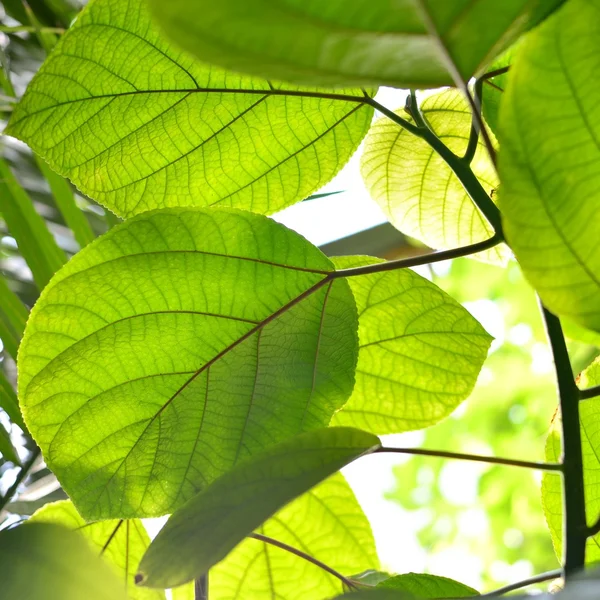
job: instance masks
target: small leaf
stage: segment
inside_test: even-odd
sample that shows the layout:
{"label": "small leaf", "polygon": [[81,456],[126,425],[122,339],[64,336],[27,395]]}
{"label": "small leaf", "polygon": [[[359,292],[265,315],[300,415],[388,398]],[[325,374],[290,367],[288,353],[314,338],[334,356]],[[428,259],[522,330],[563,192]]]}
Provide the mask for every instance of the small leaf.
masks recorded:
{"label": "small leaf", "polygon": [[[586,512],[589,524],[594,523],[600,516],[600,454],[600,398],[592,398],[581,402],[579,406],[582,437],[582,447]],[[562,557],[563,515],[563,486],[560,474],[545,472],[542,481],[542,505],[557,556],[561,561]],[[551,462],[560,462],[562,455],[562,447],[560,429],[560,420],[556,418],[546,443],[546,461]],[[586,564],[592,564],[600,561],[600,533],[586,541]],[[589,368],[586,376],[599,383],[598,362]]]}
{"label": "small leaf", "polygon": [[154,587],[173,587],[197,578],[222,559],[250,533],[278,510],[297,497],[360,456],[377,449],[380,445],[378,438],[368,433],[348,428],[326,428],[298,435],[235,467],[187,503],[174,514],[150,546],[140,565],[140,579],[143,585]]}
{"label": "small leaf", "polygon": [[478,596],[479,592],[470,587],[449,578],[427,574],[408,573],[406,574],[393,576],[377,585],[378,588],[400,590],[410,593],[414,598],[438,599],[453,598],[451,599]]}
{"label": "small leaf", "polygon": [[174,206],[231,206],[269,214],[305,198],[329,181],[351,157],[369,127],[373,113],[362,90],[329,90],[301,89],[225,72],[194,60],[164,39],[150,20],[146,4],[137,0],[94,0],[80,15],[34,78],[12,116],[8,132],[26,142],[60,174],[72,180],[84,193],[124,218],[155,208]]}
{"label": "small leaf", "polygon": [[[0,456],[4,456],[4,460],[9,461],[17,465],[21,464],[18,453],[11,440],[9,432],[5,429],[4,425],[0,423]],[[0,405],[1,407],[1,400]]]}
{"label": "small leaf", "polygon": [[357,352],[357,320],[355,303],[347,282],[328,278],[335,267],[320,251],[297,234],[265,217],[230,209],[167,209],[144,214],[115,227],[77,254],[52,280],[31,313],[19,355],[19,395],[26,423],[44,453],[44,457],[81,514],[88,520],[156,516],[172,511],[242,459],[301,431],[324,427],[352,393]]}
{"label": "small leaf", "polygon": [[[449,249],[489,239],[493,233],[492,228],[470,199],[462,185],[446,163],[425,141],[402,128],[385,116],[375,122],[366,139],[361,162],[361,173],[371,196],[379,205],[396,228],[436,249]],[[471,111],[461,92],[454,88],[430,96],[424,100],[421,107],[423,115],[436,135],[457,155],[462,156],[466,151],[471,128]],[[491,196],[498,187],[498,179],[481,138],[470,167]],[[506,247],[498,246],[475,256],[485,261],[504,264],[509,256]],[[403,110],[397,112],[406,118]]]}
{"label": "small leaf", "polygon": [[207,0],[150,0],[159,25],[179,44],[202,60],[236,70],[288,80],[323,85],[386,85],[394,87],[438,87],[453,83],[448,71],[448,55],[466,81],[523,32],[543,18],[564,0],[424,0],[391,3],[387,0],[354,0],[351,11],[344,0],[329,0],[325,3],[299,0],[224,0],[218,3]]}
{"label": "small leaf", "polygon": [[[359,354],[354,391],[348,402],[332,419],[332,424],[358,427],[377,434],[394,433],[422,428],[434,424],[447,416],[471,393],[486,357],[492,338],[467,310],[435,285],[408,269],[348,278],[359,311]],[[369,257],[340,257],[333,260],[338,269],[379,262]]]}
{"label": "small leaf", "polygon": [[2,584],[2,597],[7,598],[21,598],[31,600],[110,600],[127,600],[122,583],[117,579],[106,564],[92,552],[86,542],[77,534],[57,525],[42,523],[22,525],[18,527],[0,532],[0,580]]}
{"label": "small leaf", "polygon": [[558,316],[570,318],[582,326],[600,332],[600,247],[598,243],[600,188],[600,148],[598,141],[600,134],[600,88],[590,84],[590,73],[595,72],[600,55],[594,42],[600,22],[600,4],[585,0],[572,0],[527,37],[519,49],[511,68],[509,84],[503,99],[499,133],[501,144],[499,166],[502,182],[499,197],[506,236],[525,274],[547,307]]}
{"label": "small leaf", "polygon": [[[279,511],[258,529],[259,533],[299,549],[343,574],[379,565],[373,537],[369,523],[350,487],[338,472]],[[319,600],[340,592],[342,588],[340,581],[319,567],[287,551],[255,539],[245,539],[221,562],[210,570],[210,595],[217,600],[237,600],[241,597],[258,599],[275,597],[281,600]]]}
{"label": "small leaf", "polygon": [[126,520],[112,520],[87,523],[79,514],[71,502],[66,500],[48,504],[36,512],[27,523],[51,523],[64,526],[76,532],[86,539],[95,554],[99,555],[111,566],[114,573],[120,582],[125,582],[125,587],[129,600],[160,600],[165,598],[164,592],[142,588],[135,586],[134,579],[135,571],[143,555],[150,543],[150,539],[140,519]]}

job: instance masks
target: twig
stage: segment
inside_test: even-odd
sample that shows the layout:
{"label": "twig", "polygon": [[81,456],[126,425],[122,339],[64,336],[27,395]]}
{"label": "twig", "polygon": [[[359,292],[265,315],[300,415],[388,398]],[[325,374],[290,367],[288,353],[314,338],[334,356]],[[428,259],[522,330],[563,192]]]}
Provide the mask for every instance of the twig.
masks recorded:
{"label": "twig", "polygon": [[40,449],[36,447],[32,452],[28,460],[24,464],[16,478],[15,481],[0,500],[0,514],[17,492],[20,485],[26,478],[40,455]]}
{"label": "twig", "polygon": [[195,600],[208,600],[209,589],[208,586],[208,574],[206,574],[195,580],[194,585],[194,596]]}
{"label": "twig", "polygon": [[445,458],[487,463],[535,469],[549,471],[562,471],[562,465],[557,463],[551,463],[527,461],[512,459],[450,452],[446,451],[430,450],[418,448],[398,448],[382,447],[374,451],[377,453],[394,453],[412,455],[420,455],[441,458]]}
{"label": "twig", "polygon": [[515,583],[503,587],[491,592],[481,595],[480,598],[488,598],[500,596],[515,590],[517,590],[527,586],[555,579],[562,577],[562,570],[558,569],[558,570],[549,571]]}
{"label": "twig", "polygon": [[600,396],[600,385],[598,385],[593,387],[581,390],[579,390],[579,396],[581,400],[593,398],[599,396]]}

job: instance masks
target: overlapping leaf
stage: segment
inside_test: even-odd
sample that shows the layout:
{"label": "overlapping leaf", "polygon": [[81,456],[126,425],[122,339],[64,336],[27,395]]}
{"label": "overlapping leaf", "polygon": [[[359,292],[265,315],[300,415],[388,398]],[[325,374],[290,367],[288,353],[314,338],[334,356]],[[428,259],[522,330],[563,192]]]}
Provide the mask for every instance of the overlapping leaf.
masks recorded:
{"label": "overlapping leaf", "polygon": [[27,425],[43,450],[45,458],[82,515],[89,519],[161,515],[170,512],[244,457],[304,430],[326,426],[352,392],[357,351],[355,302],[346,281],[327,278],[334,266],[321,252],[298,235],[267,218],[231,209],[165,209],[130,219],[84,249],[56,275],[33,310],[19,354],[19,393]]}
{"label": "overlapping leaf", "polygon": [[[262,526],[257,532],[299,549],[343,574],[378,567],[378,559],[370,526],[353,493],[341,474],[336,474],[282,509]],[[268,599],[276,597],[282,600],[317,600],[341,592],[341,584],[338,580],[318,567],[284,550],[254,539],[248,539],[236,547],[225,559],[210,571],[210,595],[216,600],[235,600],[239,598]]]}
{"label": "overlapping leaf", "polygon": [[241,464],[222,476],[204,491],[190,500],[174,514],[152,543],[141,562],[139,578],[143,584],[153,587],[172,587],[200,577],[221,560],[248,535],[281,508],[355,459],[378,448],[381,444],[376,436],[352,428],[325,428],[315,431],[307,432],[285,441]]}
{"label": "overlapping leaf", "polygon": [[[332,424],[354,426],[380,434],[419,429],[436,423],[448,415],[471,393],[488,351],[491,339],[480,324],[457,302],[432,283],[408,269],[349,278],[349,283],[354,294],[359,312],[359,354],[354,391],[349,401],[333,418]],[[337,269],[366,264],[377,260],[366,257],[342,257],[334,259]]]}
{"label": "overlapping leaf", "polygon": [[478,596],[478,592],[472,588],[454,580],[444,577],[427,574],[408,573],[406,574],[393,576],[377,585],[378,588],[399,590],[409,593],[416,598],[436,599],[451,598],[462,598]]}
{"label": "overlapping leaf", "polygon": [[[372,197],[381,207],[396,228],[435,249],[448,249],[488,239],[493,233],[492,228],[470,199],[462,185],[446,163],[425,141],[399,126],[385,116],[375,122],[367,137],[361,163],[361,171],[366,185]],[[433,130],[450,149],[461,157],[466,152],[471,126],[471,113],[467,102],[458,90],[450,89],[426,98],[422,104],[422,112]],[[484,145],[480,139],[471,167],[488,193],[493,194],[498,186],[498,180]],[[496,247],[476,256],[487,261],[501,263],[506,261],[507,252],[505,247]]]}
{"label": "overlapping leaf", "polygon": [[[582,449],[584,469],[584,483],[587,517],[590,525],[600,517],[600,400],[596,398],[580,402],[580,414],[582,438]],[[542,482],[542,504],[557,556],[562,560],[563,510],[562,481],[559,474],[545,473]],[[562,446],[558,418],[546,442],[546,460],[553,462],[559,462],[562,455]],[[586,563],[591,564],[600,561],[600,534],[586,540]]]}
{"label": "overlapping leaf", "polygon": [[328,181],[351,156],[371,123],[372,109],[364,104],[364,93],[358,89],[337,92],[333,98],[311,96],[316,90],[300,89],[228,73],[195,61],[165,40],[150,21],[145,2],[134,0],[94,0],[81,14],[37,74],[14,113],[8,131],[28,144],[62,175],[71,179],[82,191],[121,216],[130,216],[147,210],[171,206],[232,206],[269,214],[307,196]]}
{"label": "overlapping leaf", "polygon": [[598,244],[600,188],[600,88],[596,85],[594,75],[600,62],[600,53],[595,42],[600,21],[600,1],[574,0],[569,2],[528,37],[521,46],[513,63],[500,114],[500,173],[503,183],[500,192],[500,201],[506,235],[526,275],[550,310],[560,316],[569,317],[585,327],[600,331],[600,248]]}
{"label": "overlapping leaf", "polygon": [[10,598],[61,600],[125,600],[126,596],[122,584],[103,561],[95,555],[81,537],[65,528],[54,524],[42,523],[21,525],[16,528],[0,532],[0,579],[2,583],[2,597]]}
{"label": "overlapping leaf", "polygon": [[354,0],[351,7],[342,0],[315,1],[297,0],[223,0],[219,3],[208,0],[151,0],[158,22],[176,42],[203,60],[237,70],[289,80],[330,85],[389,85],[395,87],[437,87],[453,83],[448,71],[448,62],[452,61],[461,75],[467,80],[522,32],[543,18],[564,0],[426,0],[390,3],[386,0]]}
{"label": "overlapping leaf", "polygon": [[64,526],[81,534],[90,544],[94,552],[104,558],[113,568],[116,575],[121,582],[124,581],[129,600],[165,600],[165,595],[163,591],[141,588],[135,585],[134,578],[137,567],[143,555],[150,543],[149,537],[141,521],[137,519],[127,520],[112,520],[86,523],[70,501],[60,501],[46,505],[35,513],[28,522],[51,523]]}

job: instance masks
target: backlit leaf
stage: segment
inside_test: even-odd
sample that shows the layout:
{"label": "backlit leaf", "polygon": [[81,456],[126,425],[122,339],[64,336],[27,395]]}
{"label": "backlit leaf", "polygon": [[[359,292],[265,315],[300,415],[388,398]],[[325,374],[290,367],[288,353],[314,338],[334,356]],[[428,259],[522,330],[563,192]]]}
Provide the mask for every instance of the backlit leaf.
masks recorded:
{"label": "backlit leaf", "polygon": [[459,598],[478,596],[478,592],[472,588],[454,580],[444,577],[427,574],[408,573],[394,576],[378,584],[377,588],[392,589],[408,592],[415,598],[437,599],[450,598],[454,599]]}
{"label": "backlit leaf", "polygon": [[499,165],[502,182],[499,197],[507,238],[525,274],[550,310],[559,316],[571,318],[583,326],[600,332],[600,246],[597,239],[600,226],[600,148],[598,141],[600,134],[600,91],[594,75],[600,62],[596,41],[600,20],[600,1],[572,0],[527,37],[521,46],[511,68],[509,83],[503,99],[499,131],[501,146]]}
{"label": "backlit leaf", "polygon": [[[378,434],[393,433],[422,428],[434,424],[450,414],[472,391],[488,351],[492,338],[466,309],[435,285],[409,269],[348,278],[359,311],[359,354],[354,391],[349,401],[333,418],[332,424],[358,427]],[[378,262],[370,257],[340,257],[333,260],[338,269]]]}
{"label": "backlit leaf", "polygon": [[20,351],[19,393],[26,423],[42,449],[47,463],[86,519],[157,516],[172,511],[242,459],[298,432],[326,426],[352,392],[357,351],[357,316],[353,297],[346,281],[327,278],[334,266],[319,250],[283,226],[261,216],[230,209],[165,209],[136,217],[116,227],[81,251],[55,276],[32,311]]}
{"label": "backlit leaf", "polygon": [[132,600],[164,600],[165,596],[163,591],[141,588],[135,585],[134,580],[135,571],[143,555],[150,543],[150,539],[140,519],[124,520],[112,520],[87,523],[79,514],[71,502],[66,500],[48,504],[37,511],[30,519],[28,523],[50,523],[61,525],[77,532],[87,540],[94,553],[100,556],[110,564],[119,581],[124,582],[128,596]]}
{"label": "backlit leaf", "polygon": [[225,72],[195,61],[165,40],[150,21],[145,2],[135,0],[95,0],[84,10],[36,75],[12,117],[8,132],[28,143],[57,172],[73,181],[83,192],[121,216],[129,216],[158,207],[219,205],[243,208],[269,214],[306,197],[330,180],[354,152],[371,122],[372,109],[364,104],[365,96],[360,89],[337,91],[334,99],[310,97],[313,92]]}
{"label": "backlit leaf", "polygon": [[371,434],[350,428],[326,428],[304,433],[281,443],[239,465],[218,479],[204,491],[190,500],[173,515],[152,543],[140,564],[140,577],[144,585],[155,587],[173,587],[199,577],[220,561],[249,534],[281,508],[297,497],[360,456],[377,449],[380,445],[379,439]]}
{"label": "backlit leaf", "polygon": [[[376,201],[396,228],[436,249],[448,249],[488,239],[492,236],[493,230],[471,200],[460,182],[442,158],[422,139],[401,127],[385,116],[375,122],[366,139],[361,164],[361,173],[372,198]],[[458,90],[450,89],[427,97],[422,104],[422,112],[432,129],[451,150],[461,157],[466,152],[471,126],[471,113],[467,102]],[[471,167],[487,192],[492,195],[498,187],[498,180],[484,145],[480,139]],[[501,245],[476,256],[490,262],[506,263],[507,249]],[[401,110],[399,114],[405,118],[406,114]]]}
{"label": "backlit leaf", "polygon": [[125,600],[126,596],[122,582],[117,579],[106,564],[92,552],[87,543],[77,534],[55,524],[33,523],[0,532],[0,578],[3,598],[39,600]]}
{"label": "backlit leaf", "polygon": [[353,0],[351,7],[343,0],[313,1],[301,0],[226,0],[215,2],[210,0],[150,0],[158,22],[176,42],[203,60],[237,70],[289,80],[326,85],[389,85],[395,87],[437,87],[453,83],[448,71],[447,53],[463,77],[468,79],[520,34],[558,6],[563,0],[426,0],[391,2],[387,0]]}

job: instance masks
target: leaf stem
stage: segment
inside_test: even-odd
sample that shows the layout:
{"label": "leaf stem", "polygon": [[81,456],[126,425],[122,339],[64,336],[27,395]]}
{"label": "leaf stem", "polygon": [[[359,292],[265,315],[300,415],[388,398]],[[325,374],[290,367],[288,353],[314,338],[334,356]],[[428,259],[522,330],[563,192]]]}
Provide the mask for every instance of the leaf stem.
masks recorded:
{"label": "leaf stem", "polygon": [[423,137],[421,129],[417,126],[381,104],[372,98],[364,98],[363,102],[371,106],[376,110],[384,115],[394,122],[415,135],[419,137]]}
{"label": "leaf stem", "polygon": [[[463,161],[470,165],[472,162],[476,152],[479,140],[480,129],[475,118],[472,118],[471,128],[467,148],[463,157]],[[481,110],[481,103],[483,80],[484,79],[480,78],[475,81],[475,97],[478,108]]]}
{"label": "leaf stem", "polygon": [[433,252],[423,255],[352,268],[341,269],[330,274],[331,279],[364,275],[418,266],[462,257],[492,248],[502,242],[502,238],[498,234],[489,239],[462,247],[449,250]]}
{"label": "leaf stem", "polygon": [[513,459],[458,453],[446,451],[432,450],[417,448],[398,448],[382,447],[374,451],[374,453],[395,453],[411,455],[418,455],[442,458],[447,458],[492,464],[496,464],[534,469],[548,471],[562,471],[563,467],[560,463],[552,463],[525,461]]}
{"label": "leaf stem", "polygon": [[195,580],[194,585],[194,596],[195,600],[208,600],[209,589],[208,586],[208,573]]}
{"label": "leaf stem", "polygon": [[314,557],[300,550],[282,542],[258,533],[252,533],[247,537],[255,539],[274,546],[289,552],[307,561],[324,570],[338,579],[346,586],[352,589],[358,589],[356,585],[349,579],[331,567],[320,561]]}
{"label": "leaf stem", "polygon": [[542,305],[542,312],[554,359],[562,420],[563,458],[564,536],[564,572],[566,577],[583,568],[585,563],[585,548],[589,531],[587,526],[585,501],[579,403],[580,394],[573,377],[571,365],[561,325],[558,318]]}
{"label": "leaf stem", "polygon": [[600,533],[600,516],[595,523],[591,526],[588,528],[588,532],[587,533],[588,537],[593,537],[597,534]]}
{"label": "leaf stem", "polygon": [[558,569],[557,570],[549,571],[518,582],[513,584],[508,585],[488,593],[482,595],[478,598],[488,598],[500,596],[515,590],[517,590],[527,586],[555,579],[562,577],[562,570]]}
{"label": "leaf stem", "polygon": [[10,34],[13,33],[39,33],[37,32],[46,33],[52,33],[61,34],[65,32],[65,28],[47,27],[43,27],[37,28],[30,26],[18,25],[20,26],[0,26],[0,33]]}
{"label": "leaf stem", "polygon": [[12,486],[11,486],[0,500],[0,514],[16,494],[21,483],[26,479],[35,463],[40,455],[40,450],[37,446],[32,452],[30,456],[21,469]]}
{"label": "leaf stem", "polygon": [[581,390],[579,390],[579,396],[581,400],[593,398],[599,396],[600,396],[600,385],[598,385],[593,387]]}

